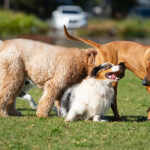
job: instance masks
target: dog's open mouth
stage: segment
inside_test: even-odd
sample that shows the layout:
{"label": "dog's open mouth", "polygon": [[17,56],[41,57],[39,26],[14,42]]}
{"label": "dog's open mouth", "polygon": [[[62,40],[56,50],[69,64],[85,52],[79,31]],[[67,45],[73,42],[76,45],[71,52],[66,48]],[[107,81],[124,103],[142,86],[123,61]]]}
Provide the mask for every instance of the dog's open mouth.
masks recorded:
{"label": "dog's open mouth", "polygon": [[120,78],[118,75],[122,72],[120,71],[116,72],[107,72],[105,75],[106,78],[109,79],[117,81],[121,79]]}

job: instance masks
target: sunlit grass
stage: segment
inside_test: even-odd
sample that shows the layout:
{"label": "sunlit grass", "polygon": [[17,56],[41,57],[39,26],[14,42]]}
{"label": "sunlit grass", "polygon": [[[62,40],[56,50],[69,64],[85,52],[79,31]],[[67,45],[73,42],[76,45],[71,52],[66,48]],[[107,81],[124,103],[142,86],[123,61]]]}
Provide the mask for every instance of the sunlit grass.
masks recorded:
{"label": "sunlit grass", "polygon": [[[114,150],[129,149],[142,150],[140,149],[148,150],[150,146],[150,122],[146,120],[147,115],[146,111],[150,103],[149,100],[150,99],[149,95],[141,84],[141,80],[134,76],[131,72],[127,71],[126,73],[126,77],[119,82],[118,99],[118,104],[119,112],[123,120],[124,121],[119,122],[113,121],[113,115],[111,110],[107,113],[106,117],[111,121],[103,123],[96,123],[89,121],[82,121],[70,123],[65,123],[63,119],[56,116],[54,110],[48,119],[40,119],[35,116],[35,111],[31,110],[27,102],[17,99],[17,108],[23,113],[24,117],[8,117],[6,118],[0,117],[0,149],[5,150],[11,149],[20,150],[24,149],[27,150],[31,149],[42,150],[48,149],[53,150],[71,150],[73,149],[78,150],[85,149],[92,150],[90,149],[99,150]],[[42,91],[38,89],[33,89],[29,92],[37,102],[41,95]]]}

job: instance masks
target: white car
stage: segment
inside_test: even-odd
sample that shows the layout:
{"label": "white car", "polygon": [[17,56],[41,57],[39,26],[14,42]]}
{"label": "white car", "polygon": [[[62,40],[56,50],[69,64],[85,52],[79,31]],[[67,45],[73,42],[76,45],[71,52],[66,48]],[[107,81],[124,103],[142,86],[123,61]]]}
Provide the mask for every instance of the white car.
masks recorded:
{"label": "white car", "polygon": [[52,24],[51,22],[52,27],[58,29],[62,29],[64,24],[65,26],[66,24],[66,27],[71,29],[76,28],[78,28],[86,26],[87,22],[87,13],[85,12],[78,6],[66,5],[68,6],[59,6],[52,14]]}

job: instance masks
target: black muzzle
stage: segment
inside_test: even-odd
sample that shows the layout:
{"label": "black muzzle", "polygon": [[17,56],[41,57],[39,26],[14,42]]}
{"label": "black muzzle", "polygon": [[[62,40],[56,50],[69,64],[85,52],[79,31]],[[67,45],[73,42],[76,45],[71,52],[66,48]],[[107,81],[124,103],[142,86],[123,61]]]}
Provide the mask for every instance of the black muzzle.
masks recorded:
{"label": "black muzzle", "polygon": [[150,86],[150,82],[149,82],[144,78],[143,82],[142,80],[142,85],[146,86]]}

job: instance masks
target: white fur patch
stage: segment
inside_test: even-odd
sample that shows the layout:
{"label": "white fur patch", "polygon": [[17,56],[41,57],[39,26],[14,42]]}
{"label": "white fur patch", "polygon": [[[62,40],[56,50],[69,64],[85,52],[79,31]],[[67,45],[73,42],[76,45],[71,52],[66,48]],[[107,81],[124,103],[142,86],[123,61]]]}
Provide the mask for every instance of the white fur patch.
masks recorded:
{"label": "white fur patch", "polygon": [[[63,114],[63,116],[66,116],[66,121],[72,121],[76,120],[78,116],[81,116],[82,119],[85,120],[93,119],[93,121],[98,121],[98,118],[100,119],[109,108],[112,102],[114,94],[114,90],[111,83],[112,81],[108,79],[104,80],[99,80],[94,78],[90,78],[90,77],[81,82],[81,83],[76,85],[73,89],[72,94],[74,95],[70,101],[71,102],[71,106],[69,111],[67,114]],[[64,113],[65,109],[63,107],[60,109],[64,111],[61,113]],[[97,114],[99,117],[95,117]],[[67,90],[66,92],[68,92]],[[63,97],[62,98],[63,100]]]}

